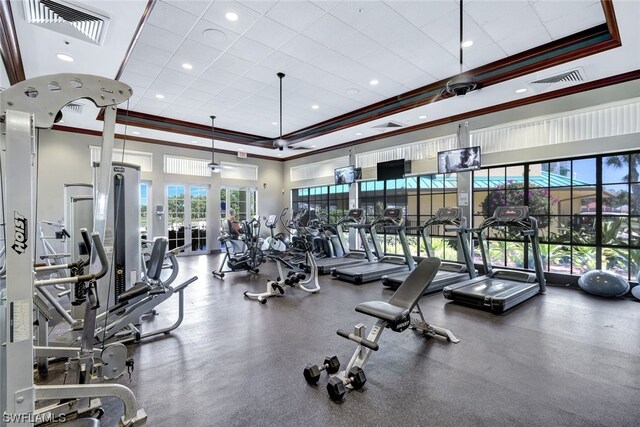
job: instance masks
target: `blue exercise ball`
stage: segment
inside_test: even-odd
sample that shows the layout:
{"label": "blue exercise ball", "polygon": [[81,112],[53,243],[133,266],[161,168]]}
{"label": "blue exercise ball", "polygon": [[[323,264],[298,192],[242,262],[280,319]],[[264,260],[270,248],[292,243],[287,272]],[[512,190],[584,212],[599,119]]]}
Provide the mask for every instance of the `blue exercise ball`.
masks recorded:
{"label": "blue exercise ball", "polygon": [[640,285],[635,285],[631,290],[632,294],[636,299],[640,300]]}
{"label": "blue exercise ball", "polygon": [[609,297],[615,297],[622,296],[629,292],[630,286],[627,280],[609,271],[597,270],[592,270],[582,275],[578,281],[578,285],[585,291],[594,295]]}

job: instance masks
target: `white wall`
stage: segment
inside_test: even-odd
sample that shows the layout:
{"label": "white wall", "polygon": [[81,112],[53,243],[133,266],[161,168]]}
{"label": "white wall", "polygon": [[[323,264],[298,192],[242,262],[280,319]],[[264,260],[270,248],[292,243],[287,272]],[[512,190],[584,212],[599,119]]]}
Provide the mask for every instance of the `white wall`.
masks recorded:
{"label": "white wall", "polygon": [[[101,137],[58,131],[48,130],[40,132],[39,144],[38,189],[38,220],[58,220],[63,218],[63,185],[70,183],[92,183],[92,171],[90,165],[90,146],[101,146]],[[153,172],[142,172],[141,179],[153,182],[148,215],[153,218],[152,231],[154,236],[166,235],[164,220],[158,220],[153,213],[156,205],[165,203],[165,189],[167,184],[195,183],[211,186],[209,207],[210,229],[210,247],[217,247],[214,243],[219,235],[220,223],[219,217],[220,205],[219,191],[221,183],[220,174],[215,174],[211,177],[200,177],[163,174],[163,155],[172,155],[210,160],[210,153],[206,151],[127,141],[125,149],[153,153]],[[245,163],[259,166],[258,181],[223,180],[225,185],[255,187],[259,189],[258,211],[261,216],[279,212],[285,204],[282,192],[283,162],[251,158],[242,159],[226,154],[216,153],[216,160],[237,163]],[[123,140],[116,140],[115,148],[122,148]]]}

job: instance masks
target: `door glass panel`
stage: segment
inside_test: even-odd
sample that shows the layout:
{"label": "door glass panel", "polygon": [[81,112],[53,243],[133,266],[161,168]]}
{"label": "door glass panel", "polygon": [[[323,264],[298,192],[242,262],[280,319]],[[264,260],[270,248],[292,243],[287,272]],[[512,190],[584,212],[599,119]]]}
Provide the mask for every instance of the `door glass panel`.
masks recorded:
{"label": "door glass panel", "polygon": [[206,190],[206,186],[191,186],[191,199],[190,203],[191,209],[190,217],[191,229],[191,250],[197,252],[207,252],[206,235],[206,228],[207,220],[206,216],[207,208],[206,210],[207,203]]}
{"label": "door glass panel", "polygon": [[185,195],[185,187],[178,185],[170,185],[167,187],[168,205],[167,209],[168,217],[168,230],[169,248],[170,250],[185,244],[185,236],[184,232],[185,228],[185,213],[184,209]]}

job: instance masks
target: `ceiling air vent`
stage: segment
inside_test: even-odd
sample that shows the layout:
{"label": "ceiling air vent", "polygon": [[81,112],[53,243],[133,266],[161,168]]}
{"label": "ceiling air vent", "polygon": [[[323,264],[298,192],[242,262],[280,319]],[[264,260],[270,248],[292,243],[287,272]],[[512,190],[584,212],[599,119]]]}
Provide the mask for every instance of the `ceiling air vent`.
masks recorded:
{"label": "ceiling air vent", "polygon": [[84,106],[83,104],[77,103],[72,102],[63,107],[64,112],[67,113],[67,112],[80,114],[83,112]]}
{"label": "ceiling air vent", "polygon": [[101,45],[103,41],[109,21],[108,17],[102,13],[61,0],[27,0],[23,2],[24,6],[25,18],[27,22],[73,37],[99,45]]}
{"label": "ceiling air vent", "polygon": [[552,89],[570,86],[582,82],[586,81],[585,75],[582,67],[564,72],[543,78],[530,82],[530,86],[537,92],[543,92]]}
{"label": "ceiling air vent", "polygon": [[396,122],[390,121],[372,127],[372,129],[374,129],[382,132],[396,129],[400,128],[404,126],[403,124]]}

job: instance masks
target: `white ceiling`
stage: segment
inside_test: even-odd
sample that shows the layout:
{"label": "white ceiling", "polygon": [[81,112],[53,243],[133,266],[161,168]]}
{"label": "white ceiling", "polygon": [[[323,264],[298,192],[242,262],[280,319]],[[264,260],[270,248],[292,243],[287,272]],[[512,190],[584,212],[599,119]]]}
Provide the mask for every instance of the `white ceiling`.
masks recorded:
{"label": "white ceiling", "polygon": [[[120,79],[135,89],[129,105],[131,110],[209,125],[211,113],[217,116],[216,127],[271,137],[278,135],[278,88],[277,71],[288,74],[283,83],[283,130],[285,134],[457,74],[458,70],[458,0],[415,1],[269,1],[202,1],[158,0]],[[464,54],[464,69],[474,68],[605,22],[599,0],[509,0],[465,0],[465,38],[475,42]],[[614,1],[623,47],[472,92],[465,97],[445,100],[306,141],[303,146],[321,148],[376,134],[372,126],[391,119],[411,125],[536,94],[528,85],[529,81],[581,65],[590,81],[640,68],[639,1]],[[112,18],[103,47],[77,41],[65,48],[77,61],[64,64],[53,56],[62,49],[63,36],[23,22],[20,1],[12,0],[19,40],[22,48],[27,77],[58,72],[85,72],[113,77],[118,70],[147,0],[86,2]],[[128,126],[128,133],[138,132],[141,136],[210,147],[210,140]],[[216,147],[267,155],[296,155],[297,150],[274,154],[273,150],[216,141]],[[90,108],[81,116],[67,115],[67,124],[94,129],[101,128]],[[224,17],[231,10],[240,17],[233,23]],[[529,92],[515,95],[515,88],[529,88]],[[181,64],[190,63],[194,68],[186,71]],[[202,35],[205,29],[211,30],[212,38]],[[368,84],[373,78],[380,82],[375,86]],[[347,89],[356,89],[358,94],[348,94]]]}

